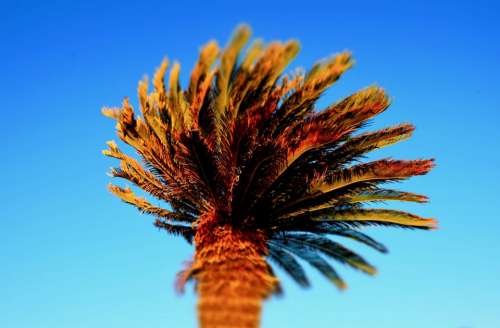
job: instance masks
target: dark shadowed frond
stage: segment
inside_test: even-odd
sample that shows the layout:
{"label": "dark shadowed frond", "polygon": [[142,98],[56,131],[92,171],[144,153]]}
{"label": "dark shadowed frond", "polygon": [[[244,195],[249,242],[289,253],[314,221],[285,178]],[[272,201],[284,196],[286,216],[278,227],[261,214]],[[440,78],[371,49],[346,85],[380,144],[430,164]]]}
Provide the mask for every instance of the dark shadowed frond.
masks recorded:
{"label": "dark shadowed frond", "polygon": [[290,225],[286,227],[281,228],[282,231],[286,231],[297,232],[297,231],[314,233],[320,235],[328,235],[345,237],[359,242],[371,247],[376,250],[383,253],[387,253],[388,251],[386,247],[382,244],[365,234],[359,231],[346,227],[345,224],[338,224],[334,222],[312,222],[308,221]]}
{"label": "dark shadowed frond", "polygon": [[310,284],[304,271],[301,265],[297,261],[292,254],[286,251],[281,247],[277,246],[273,243],[269,243],[268,246],[269,254],[269,258],[284,270],[300,285],[304,287],[309,287]]}
{"label": "dark shadowed frond", "polygon": [[283,249],[291,253],[307,262],[321,273],[333,283],[340,289],[344,289],[348,286],[346,284],[336,271],[325,259],[321,257],[319,253],[315,251],[301,243],[289,242],[285,239],[281,239],[270,239],[269,244],[274,246],[270,247],[278,247]]}
{"label": "dark shadowed frond", "polygon": [[319,252],[339,262],[350,266],[351,267],[372,275],[376,273],[376,269],[372,265],[365,261],[362,257],[338,243],[324,237],[318,235],[306,233],[288,233],[285,239],[288,243],[300,244],[311,250]]}
{"label": "dark shadowed frond", "polygon": [[154,198],[169,204],[169,209],[162,208],[137,195],[129,188],[110,185],[111,192],[124,201],[155,217],[155,226],[191,241],[201,234],[212,234],[215,228],[225,227],[262,237],[258,244],[267,245],[260,252],[286,271],[302,286],[308,286],[309,282],[297,258],[304,260],[320,271],[341,289],[346,285],[327,260],[333,260],[370,274],[375,274],[375,268],[354,252],[328,238],[334,236],[354,240],[385,253],[386,247],[358,230],[366,226],[388,226],[424,229],[436,228],[436,220],[396,210],[368,208],[370,204],[391,201],[426,203],[427,196],[384,188],[383,183],[400,181],[429,172],[435,166],[432,159],[401,160],[387,159],[361,162],[369,152],[408,139],[415,129],[410,123],[362,133],[358,132],[371,120],[390,106],[390,98],[381,87],[371,86],[354,93],[321,110],[315,108],[316,100],[354,64],[350,52],[342,52],[312,66],[310,70],[284,73],[288,64],[294,59],[300,48],[298,41],[264,43],[261,39],[247,45],[252,33],[247,26],[241,26],[223,49],[213,40],[202,48],[184,89],[180,82],[181,64],[163,60],[153,77],[151,91],[147,77],[140,82],[138,88],[140,116],[125,97],[120,108],[103,108],[103,114],[115,120],[118,137],[136,151],[136,156],[122,152],[113,140],[103,153],[120,161],[119,167],[111,169],[111,175],[128,181]]}

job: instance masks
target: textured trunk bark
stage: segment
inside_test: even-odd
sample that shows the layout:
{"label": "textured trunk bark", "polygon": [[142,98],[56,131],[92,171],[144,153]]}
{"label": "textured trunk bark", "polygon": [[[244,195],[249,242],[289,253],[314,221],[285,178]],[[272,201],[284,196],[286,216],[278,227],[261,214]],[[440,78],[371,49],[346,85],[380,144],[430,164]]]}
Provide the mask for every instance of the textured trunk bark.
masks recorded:
{"label": "textured trunk bark", "polygon": [[207,229],[199,229],[195,238],[196,247],[195,266],[200,269],[195,275],[197,292],[199,296],[197,308],[200,328],[258,328],[260,324],[262,301],[270,295],[277,286],[277,279],[272,275],[269,267],[264,257],[267,251],[263,235],[258,232],[244,232],[235,230],[229,226],[220,226]]}

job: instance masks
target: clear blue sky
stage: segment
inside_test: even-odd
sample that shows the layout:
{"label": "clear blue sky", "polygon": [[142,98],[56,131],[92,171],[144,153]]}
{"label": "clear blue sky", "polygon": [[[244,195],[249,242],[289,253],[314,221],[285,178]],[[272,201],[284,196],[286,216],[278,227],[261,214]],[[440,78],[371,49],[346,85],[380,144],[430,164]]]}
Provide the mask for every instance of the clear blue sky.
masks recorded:
{"label": "clear blue sky", "polygon": [[412,121],[418,127],[413,139],[373,155],[377,157],[390,155],[399,158],[437,157],[437,168],[428,175],[399,185],[401,189],[428,194],[432,200],[428,205],[400,206],[425,216],[438,217],[441,229],[433,232],[369,229],[370,233],[389,246],[391,253],[383,256],[363,247],[355,247],[379,267],[380,275],[373,278],[339,267],[351,288],[340,294],[312,269],[313,288],[304,292],[284,277],[285,297],[266,302],[262,327],[411,328],[500,328],[500,287],[498,189],[500,173],[500,43],[499,4],[494,1],[419,1],[415,2],[359,1],[292,2],[258,1],[195,4],[187,1],[41,1],[13,1],[0,4],[0,85],[2,127],[0,171],[2,175],[0,229],[0,328],[118,327],[195,327],[194,296],[191,287],[184,297],[177,296],[172,289],[175,274],[194,250],[182,240],[167,236],[152,227],[152,220],[114,198],[106,189],[108,168],[117,163],[100,155],[106,140],[115,139],[113,122],[100,115],[102,105],[119,105],[123,96],[130,95],[135,103],[137,82],[145,73],[151,75],[164,56],[182,61],[184,82],[202,44],[214,37],[224,44],[238,22],[248,22],[256,35],[267,40],[297,38],[302,42],[302,52],[292,66],[310,66],[315,60],[345,49],[351,49],[358,63],[320,102],[326,104],[372,83],[381,84],[394,98],[392,107],[375,121],[371,128]]}

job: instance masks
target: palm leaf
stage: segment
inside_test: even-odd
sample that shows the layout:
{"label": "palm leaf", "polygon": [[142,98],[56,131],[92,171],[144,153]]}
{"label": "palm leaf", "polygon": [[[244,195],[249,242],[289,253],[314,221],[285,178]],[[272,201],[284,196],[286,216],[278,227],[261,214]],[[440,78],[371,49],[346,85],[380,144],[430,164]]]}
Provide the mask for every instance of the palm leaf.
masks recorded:
{"label": "palm leaf", "polygon": [[402,211],[383,209],[354,209],[356,210],[334,211],[327,211],[313,215],[309,214],[307,218],[309,220],[321,222],[326,222],[330,221],[337,222],[341,222],[357,224],[363,224],[363,222],[375,224],[392,224],[411,227],[419,227],[425,229],[435,229],[437,223],[435,219],[429,218],[425,218],[409,213]]}
{"label": "palm leaf", "polygon": [[414,128],[411,124],[402,124],[396,126],[347,138],[344,142],[339,144],[335,143],[326,145],[326,146],[309,152],[292,168],[294,175],[310,174],[312,172],[320,172],[326,169],[332,172],[357,159],[364,154],[375,149],[379,149],[410,138]]}
{"label": "palm leaf", "polygon": [[344,227],[331,222],[309,222],[306,224],[300,224],[298,223],[287,227],[283,227],[282,230],[287,231],[309,232],[319,234],[327,234],[345,237],[359,242],[371,247],[376,250],[382,253],[387,253],[388,251],[386,247],[372,238],[365,234],[359,231]]}
{"label": "palm leaf", "polygon": [[373,190],[366,190],[356,194],[352,194],[352,196],[349,196],[348,201],[352,203],[363,202],[371,202],[391,200],[414,202],[424,203],[428,201],[428,199],[426,196],[413,193],[387,189],[377,189]]}
{"label": "palm leaf", "polygon": [[337,288],[341,290],[345,289],[347,286],[346,284],[329,263],[325,260],[318,254],[312,251],[301,244],[292,243],[285,241],[281,239],[272,239],[268,241],[268,244],[273,244],[286,250],[304,260],[320,272],[333,283],[334,283]]}
{"label": "palm leaf", "polygon": [[340,188],[337,192],[328,194],[322,194],[317,197],[302,202],[294,207],[288,208],[287,211],[281,211],[279,215],[275,215],[279,219],[284,219],[306,214],[322,213],[321,210],[337,210],[340,208],[350,208],[352,209],[360,207],[357,203],[376,202],[391,200],[414,202],[424,203],[428,201],[428,198],[422,195],[394,190],[377,188],[362,185],[357,188]]}
{"label": "palm leaf", "polygon": [[114,194],[125,202],[129,204],[133,205],[138,208],[141,212],[149,214],[166,219],[171,220],[182,222],[194,222],[195,218],[186,214],[176,213],[178,212],[172,212],[162,208],[154,206],[150,203],[144,198],[136,196],[130,188],[122,188],[115,185],[109,184],[108,189]]}
{"label": "palm leaf", "polygon": [[295,259],[292,255],[283,249],[274,245],[274,244],[269,243],[268,246],[269,253],[268,257],[279,266],[289,274],[300,286],[309,288],[310,284],[304,271],[301,265]]}
{"label": "palm leaf", "polygon": [[414,160],[408,161],[384,159],[358,165],[348,168],[339,170],[332,173],[327,172],[319,174],[310,181],[308,188],[298,195],[296,193],[294,199],[290,199],[280,207],[273,212],[276,214],[289,213],[293,210],[301,209],[306,210],[313,205],[320,205],[339,197],[349,193],[353,188],[356,190],[369,188],[373,188],[373,186],[384,182],[399,181],[413,176],[427,174],[434,166],[433,160]]}
{"label": "palm leaf", "polygon": [[157,227],[166,231],[170,234],[182,236],[187,242],[191,244],[195,233],[195,231],[192,227],[188,226],[184,226],[176,224],[169,223],[164,221],[164,220],[157,219],[154,224]]}
{"label": "palm leaf", "polygon": [[283,100],[283,104],[276,112],[274,119],[266,130],[270,135],[277,137],[283,130],[283,129],[301,121],[306,115],[312,112],[312,105],[326,89],[339,79],[341,75],[353,65],[350,53],[345,52],[332,57],[332,58],[326,61],[315,64],[305,77],[304,81],[296,90]]}
{"label": "palm leaf", "polygon": [[365,234],[361,232],[355,230],[349,229],[338,229],[334,232],[332,232],[332,234],[349,238],[355,240],[371,247],[382,253],[387,253],[388,249],[382,244]]}
{"label": "palm leaf", "polygon": [[309,188],[309,192],[320,192],[324,193],[332,191],[357,182],[374,181],[384,182],[404,179],[413,176],[426,174],[434,167],[434,163],[432,159],[428,160],[413,160],[409,161],[403,160],[395,160],[385,159],[371,162],[364,164],[356,165],[350,168],[341,170],[330,175],[320,175],[312,181]]}
{"label": "palm leaf", "polygon": [[293,242],[300,243],[312,249],[319,251],[328,256],[342,263],[369,274],[372,275],[376,274],[376,269],[357,254],[343,246],[327,238],[312,234],[304,233],[291,233],[286,236],[287,241],[293,243]]}

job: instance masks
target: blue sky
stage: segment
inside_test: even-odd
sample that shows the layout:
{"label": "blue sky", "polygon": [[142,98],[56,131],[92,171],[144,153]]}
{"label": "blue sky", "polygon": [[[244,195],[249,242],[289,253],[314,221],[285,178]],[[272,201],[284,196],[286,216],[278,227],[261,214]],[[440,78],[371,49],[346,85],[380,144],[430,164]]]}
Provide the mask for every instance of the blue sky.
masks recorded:
{"label": "blue sky", "polygon": [[312,269],[313,288],[303,291],[282,275],[286,296],[266,301],[262,327],[481,328],[500,327],[500,265],[498,260],[500,224],[497,190],[500,179],[500,111],[500,30],[498,2],[478,0],[398,2],[374,1],[277,2],[269,1],[200,3],[157,1],[131,3],[127,1],[19,1],[0,4],[2,132],[2,176],[0,230],[0,327],[6,328],[111,327],[195,327],[195,296],[190,288],[182,298],[173,292],[174,275],[194,251],[185,241],[168,236],[152,227],[152,220],[114,198],[105,188],[110,179],[105,173],[116,162],[100,155],[106,140],[115,139],[113,123],[99,114],[102,106],[118,105],[127,94],[135,102],[136,85],[145,73],[151,75],[164,56],[182,61],[182,77],[185,82],[201,45],[213,37],[224,44],[237,23],[246,22],[253,27],[254,35],[269,40],[295,38],[301,40],[302,52],[290,67],[309,67],[316,60],[345,49],[352,50],[357,63],[319,102],[323,106],[360,88],[377,82],[393,96],[393,106],[374,121],[370,129],[410,121],[418,127],[412,139],[372,155],[400,158],[436,157],[438,167],[428,175],[400,184],[399,188],[429,195],[431,202],[425,205],[403,205],[399,207],[440,219],[440,231],[426,232],[374,228],[368,231],[390,247],[390,255],[380,255],[363,247],[355,247],[379,267],[380,275],[374,278],[338,267],[351,288],[340,294]]}

